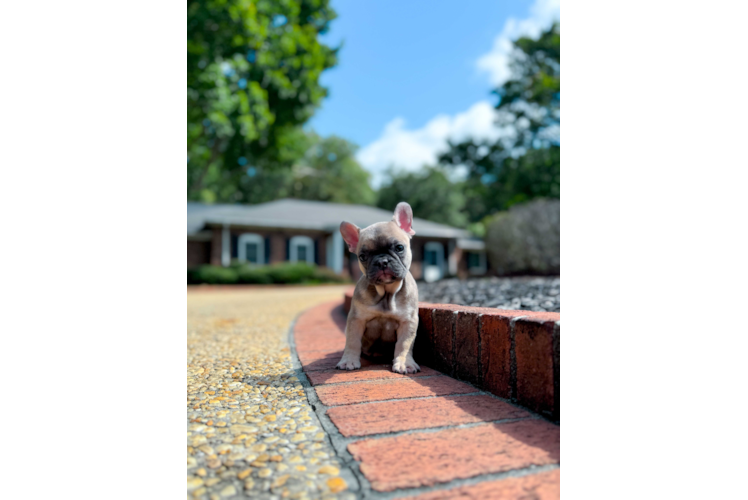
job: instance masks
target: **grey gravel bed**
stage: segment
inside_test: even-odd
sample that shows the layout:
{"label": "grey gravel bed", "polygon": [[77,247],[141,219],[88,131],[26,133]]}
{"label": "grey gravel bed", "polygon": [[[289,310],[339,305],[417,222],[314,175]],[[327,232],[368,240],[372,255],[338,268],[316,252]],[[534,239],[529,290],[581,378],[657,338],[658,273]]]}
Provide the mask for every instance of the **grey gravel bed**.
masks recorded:
{"label": "grey gravel bed", "polygon": [[560,277],[518,277],[504,278],[493,277],[489,278],[474,278],[463,280],[452,278],[430,283],[418,282],[419,301],[435,303],[446,303],[471,306],[488,307],[493,307],[501,309],[516,309],[536,311],[560,312]]}

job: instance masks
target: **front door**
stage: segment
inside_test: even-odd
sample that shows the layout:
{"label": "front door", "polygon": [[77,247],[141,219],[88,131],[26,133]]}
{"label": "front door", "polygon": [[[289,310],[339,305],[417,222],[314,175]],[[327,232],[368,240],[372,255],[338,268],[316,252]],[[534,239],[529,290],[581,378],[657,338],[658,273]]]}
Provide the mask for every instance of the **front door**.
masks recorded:
{"label": "front door", "polygon": [[424,280],[427,282],[431,282],[436,281],[442,278],[444,273],[444,248],[442,244],[438,242],[428,242],[424,247],[423,274]]}

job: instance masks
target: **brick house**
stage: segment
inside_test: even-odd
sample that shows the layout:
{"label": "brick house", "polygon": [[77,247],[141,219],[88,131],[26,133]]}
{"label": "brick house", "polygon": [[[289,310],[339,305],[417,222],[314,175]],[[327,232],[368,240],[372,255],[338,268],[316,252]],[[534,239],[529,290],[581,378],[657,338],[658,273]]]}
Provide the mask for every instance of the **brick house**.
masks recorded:
{"label": "brick house", "polygon": [[[289,199],[283,199],[257,205],[211,205],[187,202],[187,246],[188,268],[207,263],[226,266],[234,260],[259,264],[271,264],[288,261],[304,261],[329,268],[339,273],[357,278],[361,275],[355,256],[350,254],[339,231],[339,225],[344,219],[362,227],[392,218],[392,212],[375,207]],[[413,254],[411,272],[415,278],[433,281],[446,276],[482,275],[487,272],[484,242],[473,237],[466,231],[414,217],[413,227],[416,233],[411,242]]]}

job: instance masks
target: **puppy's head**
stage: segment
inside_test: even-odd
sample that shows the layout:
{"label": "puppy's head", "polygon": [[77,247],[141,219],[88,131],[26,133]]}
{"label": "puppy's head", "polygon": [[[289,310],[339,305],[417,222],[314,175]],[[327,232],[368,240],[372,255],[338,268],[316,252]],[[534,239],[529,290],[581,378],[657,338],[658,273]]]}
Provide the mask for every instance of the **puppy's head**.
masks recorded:
{"label": "puppy's head", "polygon": [[411,207],[405,202],[400,202],[395,209],[393,217],[390,221],[377,223],[362,229],[349,222],[343,222],[340,227],[341,233],[351,252],[358,256],[359,266],[368,279],[376,285],[387,284],[404,279],[410,267],[412,258],[410,239],[416,233],[412,228],[412,222],[413,216]]}

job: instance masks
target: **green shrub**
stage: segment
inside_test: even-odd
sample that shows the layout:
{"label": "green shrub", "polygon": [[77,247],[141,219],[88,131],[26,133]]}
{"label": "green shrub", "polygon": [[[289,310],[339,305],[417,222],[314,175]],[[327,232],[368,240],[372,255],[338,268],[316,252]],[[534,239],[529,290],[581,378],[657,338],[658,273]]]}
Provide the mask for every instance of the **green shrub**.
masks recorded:
{"label": "green shrub", "polygon": [[284,263],[267,266],[256,266],[233,262],[229,267],[205,265],[188,271],[188,284],[287,284],[348,283],[349,279],[339,275],[329,269],[304,263]]}
{"label": "green shrub", "polygon": [[315,266],[306,263],[299,262],[295,263],[285,263],[268,266],[267,271],[273,282],[279,284],[295,284],[307,282],[314,278],[315,270]]}
{"label": "green shrub", "polygon": [[491,265],[499,274],[506,275],[525,273],[530,274],[560,274],[560,205],[559,200],[538,199],[525,203],[512,206],[508,211],[497,214],[488,222],[485,240]]}
{"label": "green shrub", "polygon": [[312,281],[318,283],[346,283],[350,281],[350,279],[340,275],[336,273],[332,270],[328,268],[320,267],[316,267]]}
{"label": "green shrub", "polygon": [[[219,284],[235,284],[238,280],[237,273],[235,269],[218,266],[208,265],[203,265],[191,271],[191,278],[194,283]],[[188,271],[188,281],[190,278],[190,274]]]}
{"label": "green shrub", "polygon": [[272,277],[269,274],[266,267],[252,267],[246,265],[237,268],[238,282],[244,284],[269,284],[273,283]]}

